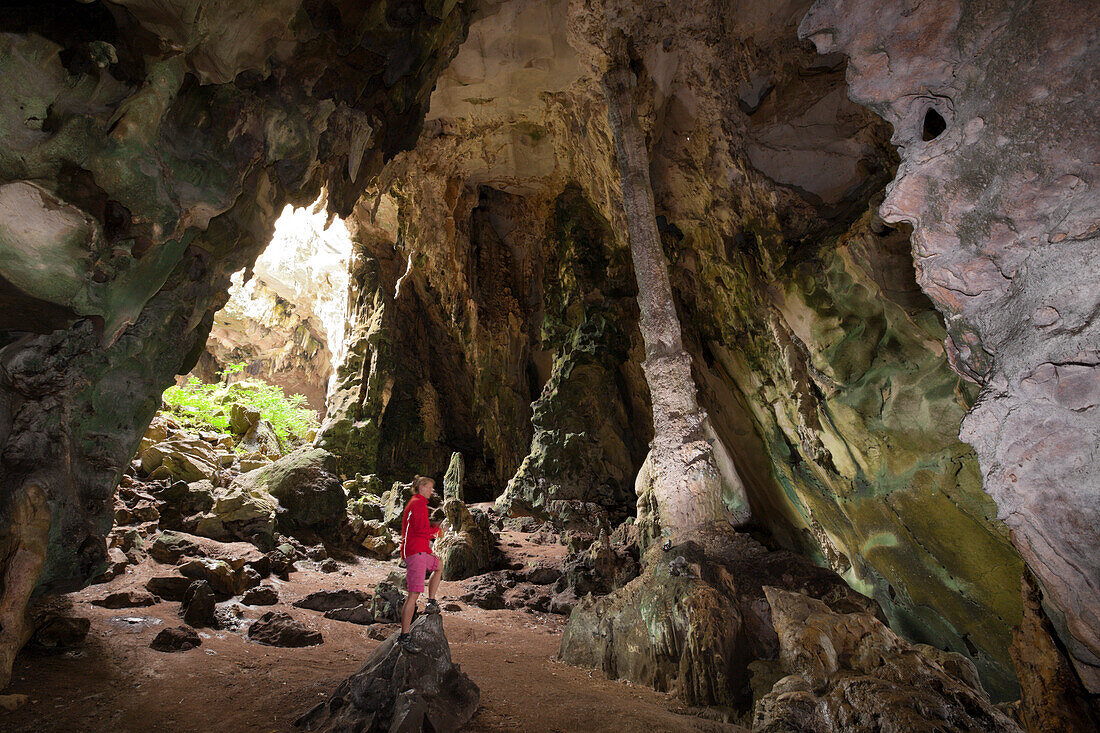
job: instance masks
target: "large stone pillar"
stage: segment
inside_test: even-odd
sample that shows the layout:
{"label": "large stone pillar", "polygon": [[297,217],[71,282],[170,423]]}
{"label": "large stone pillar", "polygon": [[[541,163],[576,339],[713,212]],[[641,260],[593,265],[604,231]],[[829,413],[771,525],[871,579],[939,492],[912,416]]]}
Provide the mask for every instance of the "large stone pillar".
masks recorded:
{"label": "large stone pillar", "polygon": [[643,367],[651,395],[654,429],[654,437],[646,463],[639,475],[639,521],[646,522],[644,507],[651,488],[662,531],[675,540],[727,514],[721,500],[723,483],[706,434],[706,414],[698,404],[689,355],[685,351],[667,271],[667,266],[657,227],[649,171],[649,157],[633,102],[634,77],[621,58],[614,58],[606,72],[602,82],[608,103],[610,125],[613,133],[634,268],[638,287],[639,325],[645,344],[646,357]]}

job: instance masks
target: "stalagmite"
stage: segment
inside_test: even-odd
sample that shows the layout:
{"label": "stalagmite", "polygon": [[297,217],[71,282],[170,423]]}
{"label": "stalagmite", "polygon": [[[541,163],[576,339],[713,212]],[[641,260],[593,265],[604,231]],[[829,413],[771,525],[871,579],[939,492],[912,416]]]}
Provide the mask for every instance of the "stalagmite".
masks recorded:
{"label": "stalagmite", "polygon": [[721,501],[721,478],[710,445],[705,438],[706,414],[699,406],[691,373],[691,360],[684,347],[656,222],[646,146],[633,105],[633,75],[619,56],[609,66],[602,83],[608,103],[609,123],[613,131],[634,269],[638,285],[639,324],[645,343],[646,359],[643,366],[651,394],[654,426],[654,436],[646,467],[639,473],[639,515],[646,499],[642,484],[650,479],[663,533],[675,540],[726,514]]}

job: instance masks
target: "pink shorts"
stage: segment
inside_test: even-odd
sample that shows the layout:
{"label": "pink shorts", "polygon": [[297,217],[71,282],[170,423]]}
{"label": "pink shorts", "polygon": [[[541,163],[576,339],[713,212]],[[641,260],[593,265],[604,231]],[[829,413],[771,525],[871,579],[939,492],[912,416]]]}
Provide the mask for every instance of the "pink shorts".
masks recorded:
{"label": "pink shorts", "polygon": [[420,552],[406,558],[406,574],[407,588],[410,593],[422,593],[425,588],[425,578],[427,574],[436,571],[439,567],[439,560],[437,556],[426,552]]}

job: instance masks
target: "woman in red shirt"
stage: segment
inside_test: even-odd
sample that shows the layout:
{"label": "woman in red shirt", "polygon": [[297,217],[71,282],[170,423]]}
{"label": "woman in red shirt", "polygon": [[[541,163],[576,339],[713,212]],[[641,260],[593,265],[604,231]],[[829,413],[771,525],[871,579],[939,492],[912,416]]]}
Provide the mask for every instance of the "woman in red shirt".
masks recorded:
{"label": "woman in red shirt", "polygon": [[431,524],[429,517],[428,502],[434,492],[434,480],[429,477],[416,476],[413,481],[414,494],[403,511],[401,554],[406,563],[406,579],[408,596],[402,610],[402,626],[398,641],[407,650],[411,651],[409,631],[419,595],[424,591],[426,573],[432,573],[428,582],[428,600],[425,612],[438,614],[439,608],[435,596],[441,577],[439,558],[432,553],[431,539],[441,531],[438,526]]}

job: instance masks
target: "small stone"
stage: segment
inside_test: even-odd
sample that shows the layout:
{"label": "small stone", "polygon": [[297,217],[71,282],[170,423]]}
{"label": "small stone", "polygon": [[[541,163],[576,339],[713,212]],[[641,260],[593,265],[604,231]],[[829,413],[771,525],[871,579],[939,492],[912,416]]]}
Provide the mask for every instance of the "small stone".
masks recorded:
{"label": "small stone", "polygon": [[147,580],[145,588],[162,599],[174,601],[182,601],[187,590],[194,581],[194,579],[178,575],[170,576],[155,576]]}
{"label": "small stone", "polygon": [[201,639],[195,630],[187,626],[163,629],[153,640],[150,644],[151,649],[163,652],[171,652],[186,651],[201,645]]}
{"label": "small stone", "polygon": [[146,591],[130,589],[111,593],[101,598],[92,600],[92,604],[111,609],[150,606],[156,604],[157,600],[152,594]]}
{"label": "small stone", "polygon": [[374,624],[375,619],[369,607],[362,605],[350,608],[343,608],[335,609],[325,612],[324,617],[330,619],[364,625]]}
{"label": "small stone", "polygon": [[252,623],[248,630],[248,637],[256,642],[270,646],[294,648],[321,644],[323,640],[321,633],[306,626],[283,611],[269,611],[256,621]]}
{"label": "small stone", "polygon": [[320,569],[322,572],[329,573],[337,572],[339,568],[338,562],[330,557],[320,564]]}
{"label": "small stone", "polygon": [[216,601],[213,590],[208,582],[204,580],[196,580],[189,587],[184,597],[180,610],[184,620],[188,625],[197,628],[206,627],[217,628],[217,623],[215,615]]}
{"label": "small stone", "polygon": [[279,597],[276,589],[270,586],[261,585],[247,590],[242,597],[241,602],[246,605],[255,606],[265,606],[274,605],[279,602]]}

